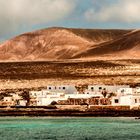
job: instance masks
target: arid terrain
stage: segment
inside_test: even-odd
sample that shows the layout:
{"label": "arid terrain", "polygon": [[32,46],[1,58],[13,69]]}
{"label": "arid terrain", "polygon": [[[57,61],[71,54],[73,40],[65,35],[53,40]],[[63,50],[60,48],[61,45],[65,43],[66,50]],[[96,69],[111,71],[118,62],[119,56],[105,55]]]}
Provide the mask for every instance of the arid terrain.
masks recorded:
{"label": "arid terrain", "polygon": [[129,84],[131,85],[140,84],[140,60],[112,60],[110,61],[104,61],[76,62],[43,62],[18,62],[0,63],[0,85],[1,89],[22,88],[31,88],[46,87],[47,85],[74,84],[74,85],[81,84]]}
{"label": "arid terrain", "polygon": [[75,85],[80,84],[127,84],[136,85],[140,84],[140,30],[120,30],[80,29],[60,28],[54,27],[56,28],[50,28],[23,34],[16,37],[5,42],[0,44],[0,89],[34,88],[45,87],[48,85],[73,84]]}
{"label": "arid terrain", "polygon": [[83,60],[99,60],[134,59],[140,59],[140,30],[118,30],[90,29],[78,29],[64,28],[60,28],[54,27],[56,28],[49,28],[36,31],[23,34],[16,37],[5,42],[0,45],[0,61],[45,61],[74,59]]}

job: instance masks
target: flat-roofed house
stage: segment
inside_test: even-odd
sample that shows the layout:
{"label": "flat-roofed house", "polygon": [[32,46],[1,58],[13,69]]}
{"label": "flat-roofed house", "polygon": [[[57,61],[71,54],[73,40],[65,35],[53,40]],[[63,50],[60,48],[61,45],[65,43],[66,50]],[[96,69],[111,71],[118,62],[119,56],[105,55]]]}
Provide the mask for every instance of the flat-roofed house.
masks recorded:
{"label": "flat-roofed house", "polygon": [[[35,102],[36,100],[36,105],[39,106],[43,106],[51,104],[52,101],[56,101],[57,102],[59,100],[64,100],[65,98],[65,93],[62,89],[62,91],[58,90],[54,90],[54,88],[53,88],[50,90],[48,90],[48,87],[47,89],[43,89],[39,91],[30,91],[30,96],[33,101],[33,98]],[[35,105],[34,103],[33,105]]]}
{"label": "flat-roofed house", "polygon": [[29,93],[31,98],[34,97],[43,96],[43,92],[41,91],[30,91]]}
{"label": "flat-roofed house", "polygon": [[89,85],[88,88],[89,93],[91,91],[97,93],[95,92],[99,92],[103,90],[104,89],[108,92],[112,93],[110,92],[116,93],[118,89],[123,88],[128,88],[131,86],[127,85]]}
{"label": "flat-roofed house", "polygon": [[117,95],[132,95],[133,94],[135,89],[131,88],[121,88],[117,90]]}
{"label": "flat-roofed house", "polygon": [[54,92],[47,92],[46,96],[39,96],[35,99],[37,100],[37,105],[40,106],[48,105],[52,103],[54,101],[58,102],[56,101],[60,100],[66,100],[65,95],[65,94],[61,92],[62,93],[58,92],[60,93]]}
{"label": "flat-roofed house", "polygon": [[48,87],[47,85],[47,89],[48,91],[57,92],[65,92],[65,94],[75,94],[73,93],[77,92],[77,90],[75,86],[71,85],[63,85],[53,86],[49,85]]}
{"label": "flat-roofed house", "polygon": [[140,105],[140,96],[134,95],[123,95],[125,96],[117,97],[113,97],[112,100],[112,105],[117,105],[126,106],[124,105],[135,106]]}
{"label": "flat-roofed house", "polygon": [[14,100],[12,96],[6,96],[8,97],[4,97],[2,101],[2,105],[9,106],[15,105],[15,104]]}
{"label": "flat-roofed house", "polygon": [[103,98],[103,95],[101,94],[91,94],[87,93],[89,94],[86,93],[84,94],[67,94],[64,96],[68,99],[69,98],[76,98],[74,99],[79,98],[89,98],[96,97]]}
{"label": "flat-roofed house", "polygon": [[18,104],[16,105],[22,106],[26,106],[27,102],[26,100],[20,99],[19,101],[18,99]]}
{"label": "flat-roofed house", "polygon": [[137,87],[136,89],[134,88],[120,88],[119,90],[118,88],[117,95],[116,97],[112,97],[112,103],[110,104],[114,105],[118,105],[125,106],[125,105],[132,106],[139,106],[140,104],[140,94],[137,90]]}

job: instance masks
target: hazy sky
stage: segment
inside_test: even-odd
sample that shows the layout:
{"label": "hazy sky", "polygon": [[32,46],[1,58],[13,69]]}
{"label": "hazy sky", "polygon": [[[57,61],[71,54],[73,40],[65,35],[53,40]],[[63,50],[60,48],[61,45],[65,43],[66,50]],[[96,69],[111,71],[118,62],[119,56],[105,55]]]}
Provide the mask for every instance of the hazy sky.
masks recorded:
{"label": "hazy sky", "polygon": [[11,38],[16,35],[26,32],[31,31],[42,28],[46,28],[52,26],[74,27],[75,28],[140,28],[140,0],[0,0],[0,42],[6,39]]}

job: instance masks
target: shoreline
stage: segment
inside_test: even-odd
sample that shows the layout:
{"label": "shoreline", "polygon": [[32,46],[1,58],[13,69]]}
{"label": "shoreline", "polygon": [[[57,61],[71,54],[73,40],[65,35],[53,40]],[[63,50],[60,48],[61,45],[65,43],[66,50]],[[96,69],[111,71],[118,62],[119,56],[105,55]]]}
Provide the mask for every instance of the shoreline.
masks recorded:
{"label": "shoreline", "polygon": [[109,110],[87,111],[70,110],[0,110],[0,117],[8,116],[11,117],[18,117],[22,116],[33,117],[140,117],[140,110]]}

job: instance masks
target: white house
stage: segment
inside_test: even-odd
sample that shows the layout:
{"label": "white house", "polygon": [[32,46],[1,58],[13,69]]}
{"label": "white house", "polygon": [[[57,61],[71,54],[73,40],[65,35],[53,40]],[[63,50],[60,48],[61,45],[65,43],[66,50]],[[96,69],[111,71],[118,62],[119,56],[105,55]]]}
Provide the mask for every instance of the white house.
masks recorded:
{"label": "white house", "polygon": [[92,92],[87,94],[79,94],[76,92],[70,92],[68,95],[68,91],[66,94],[65,90],[56,90],[58,91],[54,90],[53,91],[54,86],[52,89],[53,90],[42,89],[44,90],[38,91],[31,91],[30,94],[31,97],[35,98],[38,106],[48,105],[51,104],[52,101],[56,101],[57,102],[59,100],[67,100],[69,98],[86,98],[97,97],[101,96],[99,97],[103,97],[103,95],[98,93],[94,94]]}
{"label": "white house", "polygon": [[21,96],[17,95],[19,94],[14,93],[10,93],[9,96],[5,97],[4,97],[3,101],[5,102],[9,102],[16,101],[21,99]]}
{"label": "white house", "polygon": [[13,93],[9,94],[13,97],[13,100],[17,101],[15,100],[20,100],[21,98],[22,97],[18,95],[20,94]]}
{"label": "white house", "polygon": [[76,92],[77,92],[77,90],[75,86],[71,85],[67,85],[53,86],[49,85],[49,87],[48,85],[46,90],[54,92],[65,92],[65,94],[72,94]]}
{"label": "white house", "polygon": [[135,93],[140,95],[140,87],[136,87],[135,89]]}
{"label": "white house", "polygon": [[13,97],[11,96],[6,96],[8,97],[4,97],[3,100],[5,102],[12,102],[13,101]]}
{"label": "white house", "polygon": [[134,89],[135,88],[120,88],[117,92],[117,96],[116,97],[112,97],[112,105],[121,105],[124,106],[122,105],[135,106],[139,106],[140,104],[140,94],[138,88]]}
{"label": "white house", "polygon": [[43,92],[41,91],[30,91],[29,93],[31,98],[34,97],[43,96]]}
{"label": "white house", "polygon": [[118,97],[113,97],[112,100],[112,105],[123,105],[121,106],[125,105],[134,106],[140,105],[140,96],[132,95],[126,95]]}
{"label": "white house", "polygon": [[48,105],[51,104],[52,101],[56,101],[57,102],[59,100],[66,100],[69,98],[76,98],[74,99],[83,98],[89,98],[96,97],[103,98],[102,91],[104,88],[109,92],[117,93],[116,94],[116,96],[111,98],[112,105],[128,105],[132,106],[136,105],[140,105],[140,87],[135,88],[130,88],[130,87],[126,85],[122,86],[118,86],[96,85],[94,87],[89,85],[87,90],[85,90],[84,94],[79,94],[74,86],[56,86],[58,87],[52,86],[48,86],[47,89],[43,89],[40,91],[32,91],[30,92],[30,96],[36,100],[36,105],[40,105],[40,106],[44,105]]}
{"label": "white house", "polygon": [[101,97],[102,99],[103,95],[101,94],[66,94],[65,97],[66,99],[71,98],[76,98],[74,99],[81,98],[88,98],[97,97]]}
{"label": "white house", "polygon": [[65,100],[66,98],[65,99],[65,94],[64,93],[60,93],[59,91],[59,93],[53,92],[49,92],[45,95],[47,96],[38,96],[36,97],[37,103],[37,105],[41,106],[46,105],[52,104],[51,103],[52,101],[56,101],[57,102],[59,100]]}
{"label": "white house", "polygon": [[24,100],[20,99],[19,101],[18,99],[18,105],[22,106],[26,106],[27,102],[28,101]]}
{"label": "white house", "polygon": [[84,93],[91,96],[92,97],[103,97],[102,92],[101,91],[97,91],[85,90],[85,92]]}
{"label": "white house", "polygon": [[15,105],[15,104],[14,100],[12,96],[6,96],[8,97],[4,97],[1,103],[3,105],[10,106]]}
{"label": "white house", "polygon": [[132,95],[133,94],[135,89],[131,88],[121,88],[117,90],[117,95]]}
{"label": "white house", "polygon": [[58,92],[51,90],[44,89],[40,91],[31,91],[30,94],[31,98],[35,98],[36,100],[36,102],[38,106],[49,105],[52,101],[56,101],[57,102],[59,100],[64,100],[65,98],[65,92],[64,91],[62,92],[58,91],[60,92],[56,91]]}
{"label": "white house", "polygon": [[90,91],[99,92],[104,89],[106,89],[106,91],[116,93],[118,89],[123,88],[128,88],[131,86],[127,85],[89,85],[88,88],[89,93]]}

